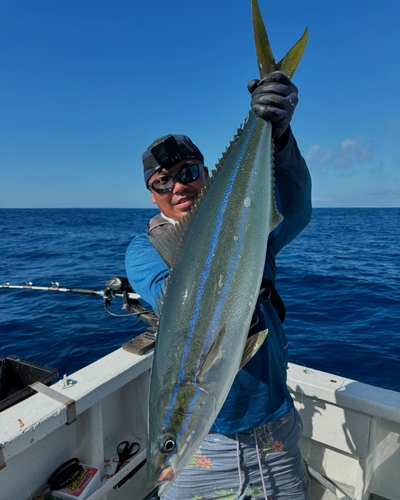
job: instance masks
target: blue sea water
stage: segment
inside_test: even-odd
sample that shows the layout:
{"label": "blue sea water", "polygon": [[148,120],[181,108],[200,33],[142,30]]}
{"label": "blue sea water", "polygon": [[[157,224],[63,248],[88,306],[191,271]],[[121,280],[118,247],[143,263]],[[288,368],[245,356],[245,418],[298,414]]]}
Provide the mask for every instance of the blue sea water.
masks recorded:
{"label": "blue sea water", "polygon": [[[292,362],[386,388],[400,391],[400,209],[315,209],[310,224],[296,239],[279,254],[277,262],[278,271],[277,286],[286,304],[287,316],[285,323],[289,344],[289,357]],[[50,286],[53,280],[67,288],[90,288],[101,291],[110,276],[125,276],[124,257],[126,248],[132,237],[144,231],[149,219],[157,211],[133,209],[1,209],[0,214],[0,282],[23,285],[27,280],[38,286]],[[60,374],[69,374],[102,357],[147,328],[134,317],[117,318],[105,313],[101,297],[26,290],[0,289],[0,356],[14,354],[58,368]],[[116,314],[123,314],[121,300],[115,299],[110,309]]]}

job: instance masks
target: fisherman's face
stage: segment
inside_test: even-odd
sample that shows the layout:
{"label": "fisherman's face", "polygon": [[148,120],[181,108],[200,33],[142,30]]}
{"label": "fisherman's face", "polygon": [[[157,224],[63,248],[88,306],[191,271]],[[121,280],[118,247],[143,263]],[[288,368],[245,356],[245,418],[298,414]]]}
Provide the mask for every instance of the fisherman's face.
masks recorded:
{"label": "fisherman's face", "polygon": [[[154,189],[150,188],[152,203],[157,205],[163,214],[177,221],[181,220],[189,211],[208,179],[208,172],[207,167],[201,166],[198,179],[189,183],[185,184],[178,179],[174,179],[174,185],[171,191],[164,193],[157,193]],[[187,165],[194,164],[201,164],[200,160],[194,159],[180,161],[168,170],[163,169],[161,173],[156,173],[149,179],[148,184],[150,184],[160,177],[167,176],[173,176],[181,172],[182,168]]]}

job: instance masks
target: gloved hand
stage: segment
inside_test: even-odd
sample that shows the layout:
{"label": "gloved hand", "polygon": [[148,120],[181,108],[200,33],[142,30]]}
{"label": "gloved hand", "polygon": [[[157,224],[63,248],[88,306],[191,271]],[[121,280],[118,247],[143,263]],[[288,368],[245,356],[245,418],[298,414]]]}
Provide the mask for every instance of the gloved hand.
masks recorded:
{"label": "gloved hand", "polygon": [[298,89],[291,81],[287,75],[281,71],[276,71],[269,74],[261,80],[251,80],[248,85],[248,89],[251,94],[251,106],[254,111],[260,118],[270,121],[272,125],[272,138],[277,141],[281,138],[287,129],[291,120],[296,106],[298,102]]}

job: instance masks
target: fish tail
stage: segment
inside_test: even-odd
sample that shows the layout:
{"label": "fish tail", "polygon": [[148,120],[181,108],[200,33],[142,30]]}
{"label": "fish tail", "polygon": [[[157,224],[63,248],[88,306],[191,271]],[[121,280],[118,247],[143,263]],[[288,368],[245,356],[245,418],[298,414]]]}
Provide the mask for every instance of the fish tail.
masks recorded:
{"label": "fish tail", "polygon": [[252,11],[253,27],[258,64],[260,72],[260,77],[263,78],[269,73],[278,70],[285,72],[290,77],[292,77],[299,63],[304,51],[308,37],[308,28],[306,28],[302,36],[299,40],[278,63],[276,63],[273,54],[257,0],[251,0],[252,4]]}

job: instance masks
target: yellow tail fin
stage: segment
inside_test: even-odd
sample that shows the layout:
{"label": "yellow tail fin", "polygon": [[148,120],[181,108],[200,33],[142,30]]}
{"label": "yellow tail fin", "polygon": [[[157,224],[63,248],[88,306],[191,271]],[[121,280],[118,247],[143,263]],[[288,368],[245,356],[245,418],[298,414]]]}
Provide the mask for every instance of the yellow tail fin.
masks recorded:
{"label": "yellow tail fin", "polygon": [[252,12],[253,26],[256,49],[256,51],[261,78],[265,77],[267,74],[280,69],[290,77],[293,75],[299,63],[304,51],[308,37],[308,28],[306,28],[304,33],[300,39],[277,64],[276,64],[265,27],[258,4],[258,0],[252,0]]}

